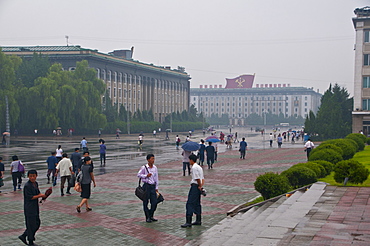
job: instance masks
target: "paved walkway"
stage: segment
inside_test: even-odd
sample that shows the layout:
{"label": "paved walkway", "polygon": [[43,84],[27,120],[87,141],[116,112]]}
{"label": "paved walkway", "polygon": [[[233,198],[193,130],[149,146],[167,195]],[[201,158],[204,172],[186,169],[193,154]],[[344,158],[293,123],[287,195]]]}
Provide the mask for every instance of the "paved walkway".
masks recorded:
{"label": "paved walkway", "polygon": [[[228,151],[222,154],[212,170],[204,169],[208,195],[202,199],[203,211],[203,225],[187,229],[179,228],[185,221],[185,204],[189,188],[190,176],[182,176],[182,164],[180,160],[159,165],[160,191],[166,199],[163,204],[159,204],[155,217],[160,220],[155,223],[145,223],[141,202],[134,196],[134,190],[137,185],[136,174],[141,165],[133,163],[132,169],[97,176],[97,187],[93,189],[90,201],[93,211],[78,214],[75,209],[80,200],[79,194],[74,193],[70,196],[60,197],[58,192],[59,186],[41,207],[41,227],[36,236],[38,245],[168,245],[184,245],[197,237],[226,217],[226,212],[232,208],[257,196],[253,184],[257,176],[268,171],[279,172],[299,162],[305,161],[305,156],[303,151],[295,149],[269,149],[267,150],[249,150],[246,160],[239,160],[238,151]],[[0,245],[21,245],[17,237],[24,230],[23,201],[22,192],[2,192],[0,196]],[[48,188],[44,176],[40,181],[41,190],[44,191]],[[146,163],[144,156],[142,164]]]}

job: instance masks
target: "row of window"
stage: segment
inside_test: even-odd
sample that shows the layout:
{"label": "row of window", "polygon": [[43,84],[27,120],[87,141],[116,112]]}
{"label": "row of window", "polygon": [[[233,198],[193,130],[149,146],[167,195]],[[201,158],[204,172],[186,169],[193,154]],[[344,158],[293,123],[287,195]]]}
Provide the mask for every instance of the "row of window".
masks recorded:
{"label": "row of window", "polygon": [[[248,117],[248,114],[244,114],[244,117],[243,114],[232,114],[232,118],[238,117],[239,118],[246,117],[244,118]],[[205,116],[207,117],[209,117],[213,114],[211,113],[206,113]],[[285,114],[285,117],[288,118],[289,116],[289,114]],[[309,114],[304,114],[304,118],[306,118],[308,115]],[[297,117],[298,115],[299,114],[294,114],[294,117]]]}
{"label": "row of window", "polygon": [[[258,100],[265,101],[263,100],[270,101],[270,97],[252,97],[249,99],[254,100]],[[209,97],[209,100],[214,100],[218,101],[219,99],[219,97]],[[221,101],[225,101],[225,98],[228,101],[230,101],[230,97],[221,97]],[[276,99],[276,97],[271,97],[271,100],[275,101]],[[197,97],[195,97],[194,96],[193,101],[197,101]],[[208,97],[204,97],[204,100],[207,101],[208,101]],[[231,97],[233,102],[234,101],[236,97]],[[242,97],[238,97],[238,100],[241,101],[242,99]],[[247,101],[248,99],[248,97],[244,97],[246,98],[243,100]],[[280,96],[278,100],[284,100]],[[285,100],[289,100],[289,98],[287,97],[285,97]],[[295,97],[296,102],[298,99],[299,101],[298,97]],[[307,96],[305,96],[304,100],[307,100]]]}
{"label": "row of window", "polygon": [[[222,107],[220,111],[219,108],[214,109],[212,108],[208,110],[208,108],[205,108],[204,111],[206,112],[210,111],[211,112],[220,112],[218,111],[225,112],[230,112],[230,110],[228,107],[226,110],[223,108]],[[262,112],[266,111],[269,112],[272,110],[268,109],[262,108]],[[249,110],[252,114],[254,110],[253,108],[251,108]],[[294,112],[298,112],[298,108],[294,108]],[[306,108],[304,108],[304,112],[308,112],[308,109]],[[259,108],[255,108],[256,113],[257,112],[259,111]],[[276,112],[276,109],[274,108],[273,107],[272,112]],[[249,109],[245,108],[244,112],[248,112],[248,110]],[[288,108],[285,108],[285,112],[287,112],[289,111]],[[282,108],[279,108],[278,111],[281,112],[282,112]],[[242,112],[242,110],[240,107],[238,112]],[[236,111],[234,107],[232,110],[234,112]]]}
{"label": "row of window", "polygon": [[[200,107],[201,106],[205,105],[207,108],[208,104],[209,103],[202,104],[204,103],[200,103]],[[218,107],[220,103],[215,103],[215,106]],[[264,101],[263,103],[262,101],[261,106],[265,106],[265,105]],[[214,105],[214,103],[210,103],[210,106],[213,107]],[[281,101],[279,104],[278,102],[278,106],[282,106],[282,105]],[[289,106],[289,102],[288,104],[286,101],[285,106]],[[220,105],[223,106],[225,106],[225,103],[221,103]],[[276,103],[273,103],[272,102],[272,106],[276,106]],[[255,103],[256,106],[260,106],[259,105],[258,101],[257,103]],[[308,106],[307,102],[305,102],[304,106]],[[230,103],[226,103],[226,106],[230,106]],[[242,103],[238,103],[238,106],[242,106]],[[244,103],[244,106],[248,106],[248,103]],[[255,105],[252,103],[254,102],[250,103],[250,107],[251,106]],[[270,103],[267,103],[266,105],[269,106],[271,105]],[[232,106],[235,106],[235,103],[232,103]],[[295,104],[295,106],[298,106],[298,104]]]}

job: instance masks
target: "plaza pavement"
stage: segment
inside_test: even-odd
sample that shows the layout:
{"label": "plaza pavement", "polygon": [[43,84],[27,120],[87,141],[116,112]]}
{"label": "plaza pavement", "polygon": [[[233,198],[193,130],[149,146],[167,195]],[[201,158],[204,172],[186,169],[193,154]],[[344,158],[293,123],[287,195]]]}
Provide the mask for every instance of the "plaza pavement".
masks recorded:
{"label": "plaza pavement", "polygon": [[[238,205],[254,198],[259,195],[254,189],[253,184],[257,176],[267,171],[280,172],[299,162],[304,162],[306,158],[302,149],[285,148],[279,149],[274,148],[266,150],[256,149],[249,150],[246,161],[239,159],[239,152],[235,150],[225,152],[219,155],[219,159],[214,165],[214,169],[209,170],[204,166],[205,186],[208,192],[207,197],[202,197],[203,215],[202,226],[194,226],[188,230],[180,227],[185,221],[185,204],[189,188],[190,176],[182,176],[182,167],[181,158],[158,166],[160,183],[159,190],[164,196],[165,200],[163,204],[159,204],[155,216],[159,222],[146,223],[142,209],[142,204],[133,193],[138,182],[137,176],[138,167],[117,172],[100,175],[96,177],[97,187],[92,189],[92,195],[89,202],[94,211],[77,214],[76,207],[81,199],[77,193],[73,191],[72,195],[61,197],[59,191],[59,184],[55,187],[54,192],[40,207],[41,213],[41,227],[36,235],[37,243],[44,246],[57,245],[185,245],[198,237],[204,232],[226,217],[226,212]],[[12,187],[2,187],[0,197],[0,245],[23,245],[17,238],[24,230],[23,202],[22,191],[10,192]],[[44,176],[40,181],[40,189],[43,193],[50,185],[45,184]],[[145,156],[141,163],[145,164]]]}

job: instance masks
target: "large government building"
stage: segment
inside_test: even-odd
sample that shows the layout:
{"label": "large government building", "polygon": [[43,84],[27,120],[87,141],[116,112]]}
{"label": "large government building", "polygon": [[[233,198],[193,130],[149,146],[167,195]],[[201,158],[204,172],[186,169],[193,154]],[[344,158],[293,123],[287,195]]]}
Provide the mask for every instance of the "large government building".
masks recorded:
{"label": "large government building", "polygon": [[259,84],[252,88],[254,76],[250,75],[245,75],[234,79],[228,80],[224,89],[221,85],[207,86],[200,86],[200,88],[190,88],[190,102],[195,105],[198,111],[203,113],[206,117],[210,117],[213,113],[219,116],[223,114],[229,114],[229,123],[232,125],[247,125],[245,118],[251,114],[255,113],[261,116],[265,113],[270,113],[279,115],[281,112],[285,117],[301,115],[304,119],[311,109],[316,114],[320,105],[321,93],[315,92],[312,88],[296,87],[291,87],[287,84]]}
{"label": "large government building", "polygon": [[356,31],[355,56],[354,85],[354,108],[352,114],[353,123],[352,128],[353,132],[359,132],[361,129],[366,135],[370,134],[370,7],[365,7],[363,8],[358,8],[353,12],[357,15],[353,19],[354,27]]}
{"label": "large government building", "polygon": [[33,46],[31,47],[1,47],[4,53],[10,55],[15,55],[27,58],[31,58],[34,52],[43,54],[48,56],[51,62],[61,63],[64,70],[74,70],[76,66],[77,61],[87,60],[90,67],[96,69],[98,78],[104,81],[113,104],[124,105],[126,109],[132,112],[147,110],[152,110],[155,118],[158,122],[163,122],[165,116],[172,112],[181,112],[189,109],[190,77],[182,66],[175,69],[147,64],[132,59],[133,49],[129,50],[116,50],[107,54],[99,52],[95,50],[83,48],[79,46]]}

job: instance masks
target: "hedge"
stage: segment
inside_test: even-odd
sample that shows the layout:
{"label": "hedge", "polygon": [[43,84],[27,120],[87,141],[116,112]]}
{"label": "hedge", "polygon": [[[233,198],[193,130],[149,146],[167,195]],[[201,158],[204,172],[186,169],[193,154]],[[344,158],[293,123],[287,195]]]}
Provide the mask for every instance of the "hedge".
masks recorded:
{"label": "hedge", "polygon": [[353,145],[353,140],[347,139],[335,139],[331,140],[328,140],[323,142],[323,144],[332,144],[337,146],[341,148],[343,152],[343,154],[342,156],[344,160],[347,160],[352,158],[356,152],[357,147]]}
{"label": "hedge", "polygon": [[309,161],[315,161],[320,160],[327,161],[334,164],[338,162],[343,160],[342,156],[337,152],[333,150],[329,149],[322,149],[310,154],[309,157]]}
{"label": "hedge", "polygon": [[321,165],[315,162],[309,162],[311,161],[304,163],[299,163],[293,166],[294,167],[296,167],[301,166],[306,167],[314,171],[316,175],[317,178],[322,178],[326,176],[327,174],[326,169]]}
{"label": "hedge", "polygon": [[265,200],[285,193],[289,191],[291,188],[288,181],[287,177],[271,172],[258,176],[254,184],[255,190],[257,190],[262,196]]}
{"label": "hedge", "polygon": [[282,176],[286,176],[287,177],[290,184],[293,188],[298,188],[306,185],[311,184],[317,181],[316,173],[312,170],[306,167],[300,166],[294,167],[294,166],[286,170],[281,173]]}
{"label": "hedge", "polygon": [[334,166],[333,164],[327,161],[319,160],[318,160],[314,161],[314,162],[319,164],[324,167],[326,171],[326,175],[324,176],[330,175],[333,170]]}
{"label": "hedge", "polygon": [[355,160],[346,160],[339,162],[335,165],[334,170],[334,178],[337,183],[343,183],[346,177],[348,178],[348,182],[355,184],[362,183],[367,179],[369,175],[369,171],[364,165],[359,162]]}
{"label": "hedge", "polygon": [[319,146],[315,147],[312,151],[311,149],[310,155],[320,150],[325,149],[329,149],[333,150],[337,152],[342,156],[343,156],[343,150],[339,147],[333,144],[325,143],[326,142],[322,143]]}

